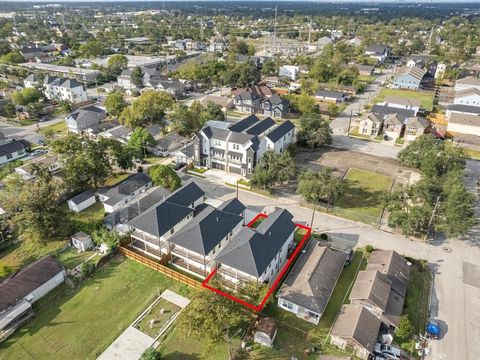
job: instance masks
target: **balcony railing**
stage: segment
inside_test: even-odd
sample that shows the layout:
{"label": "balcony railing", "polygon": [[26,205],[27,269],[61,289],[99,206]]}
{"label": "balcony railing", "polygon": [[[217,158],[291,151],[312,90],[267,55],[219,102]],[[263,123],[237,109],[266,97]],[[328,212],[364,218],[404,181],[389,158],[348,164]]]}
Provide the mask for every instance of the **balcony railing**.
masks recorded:
{"label": "balcony railing", "polygon": [[183,258],[197,262],[199,265],[203,266],[205,260],[202,256],[196,255],[190,252],[173,247],[171,250],[171,254],[178,257]]}
{"label": "balcony railing", "polygon": [[182,259],[172,255],[171,264],[179,268],[193,273],[198,276],[202,278],[205,278],[207,274],[206,273],[203,269],[193,265],[190,263]]}

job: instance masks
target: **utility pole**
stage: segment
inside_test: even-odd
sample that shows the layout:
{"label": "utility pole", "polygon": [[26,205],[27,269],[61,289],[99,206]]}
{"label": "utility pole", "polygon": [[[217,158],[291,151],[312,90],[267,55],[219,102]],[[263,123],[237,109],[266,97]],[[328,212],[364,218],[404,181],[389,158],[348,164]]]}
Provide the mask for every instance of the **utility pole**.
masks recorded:
{"label": "utility pole", "polygon": [[277,40],[276,42],[277,34],[277,12],[278,8],[276,5],[275,9],[275,13],[274,28],[274,38],[275,54],[277,51]]}
{"label": "utility pole", "polygon": [[312,29],[310,21],[308,25],[309,26],[308,39],[307,51],[311,50],[310,49],[311,41],[311,31]]}
{"label": "utility pole", "polygon": [[313,228],[313,224],[316,208],[316,204],[314,204],[313,207],[312,215],[311,220],[310,226],[312,230],[313,233],[314,226]]}
{"label": "utility pole", "polygon": [[428,224],[427,233],[425,236],[425,240],[428,240],[429,234],[430,236],[430,231],[434,218],[438,204],[440,200],[440,196],[438,196],[435,203],[433,211]]}
{"label": "utility pole", "polygon": [[352,117],[353,111],[353,109],[351,109],[349,120],[349,123],[347,131],[347,136],[349,136],[349,132],[350,130]]}

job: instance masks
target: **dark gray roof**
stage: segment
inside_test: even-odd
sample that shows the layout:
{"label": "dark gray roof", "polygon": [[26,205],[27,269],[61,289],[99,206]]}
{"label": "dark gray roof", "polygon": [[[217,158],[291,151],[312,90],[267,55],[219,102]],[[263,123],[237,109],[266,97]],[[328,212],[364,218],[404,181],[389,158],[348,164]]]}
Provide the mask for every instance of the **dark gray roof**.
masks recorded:
{"label": "dark gray roof", "polygon": [[63,270],[63,268],[52,256],[48,255],[30,264],[4,280],[0,284],[0,312],[11,306],[15,305],[17,302],[48,281]]}
{"label": "dark gray roof", "polygon": [[192,181],[181,188],[177,190],[168,197],[167,201],[180,205],[189,206],[197,200],[205,195],[204,191],[194,182]]}
{"label": "dark gray roof", "polygon": [[294,124],[289,120],[287,120],[270,132],[266,137],[275,143],[276,142],[286,134],[290,131],[295,128]]}
{"label": "dark gray roof", "polygon": [[208,205],[206,206],[201,206],[201,210],[186,227],[182,229],[169,239],[170,242],[202,255],[208,255],[236,226],[242,222],[243,217],[219,210]]}
{"label": "dark gray roof", "polygon": [[237,198],[233,198],[233,199],[225,201],[225,202],[221,204],[218,208],[220,210],[238,215],[242,214],[243,212],[246,208]]}
{"label": "dark gray roof", "polygon": [[129,176],[108,190],[104,194],[108,199],[104,202],[109,205],[114,205],[121,201],[127,196],[131,195],[138,190],[148,184],[152,182],[151,178],[147,174],[143,173],[137,173]]}
{"label": "dark gray roof", "polygon": [[231,131],[237,132],[241,132],[246,130],[256,124],[260,121],[258,117],[253,114],[249,116],[236,123],[229,126],[228,129]]}
{"label": "dark gray roof", "polygon": [[190,214],[194,212],[193,208],[188,207],[172,203],[167,201],[163,201],[140,215],[129,222],[130,226],[154,236],[159,237],[169,231],[178,223]]}
{"label": "dark gray roof", "polygon": [[234,143],[243,145],[245,144],[253,138],[256,136],[252,135],[251,135],[239,132],[231,132],[229,137],[228,139],[230,143]]}
{"label": "dark gray roof", "polygon": [[77,126],[77,130],[84,130],[90,128],[99,124],[101,120],[103,120],[106,116],[106,111],[98,106],[90,106],[85,108],[77,110],[71,113],[68,118],[75,121]]}
{"label": "dark gray roof", "polygon": [[296,228],[292,220],[294,216],[284,209],[278,209],[271,213],[255,230],[244,226],[240,231],[222,251],[218,256],[216,260],[221,263],[256,277],[260,277]]}
{"label": "dark gray roof", "polygon": [[454,112],[462,112],[476,114],[480,114],[480,107],[468,105],[456,104],[455,104],[448,106],[448,108],[447,109]]}
{"label": "dark gray roof", "polygon": [[172,132],[157,141],[156,146],[158,148],[165,150],[172,151],[179,148],[180,147],[185,144],[188,140],[184,137],[180,135],[176,132]]}
{"label": "dark gray roof", "polygon": [[0,146],[0,156],[5,156],[21,150],[25,150],[29,148],[30,144],[25,140],[15,140],[8,143],[1,145]]}
{"label": "dark gray roof", "polygon": [[382,118],[383,118],[387,115],[392,114],[396,114],[399,119],[403,122],[404,122],[406,118],[412,117],[415,116],[415,111],[413,110],[398,108],[391,107],[377,104],[372,107],[371,112],[376,115]]}
{"label": "dark gray roof", "polygon": [[370,45],[369,47],[368,45],[365,51],[368,52],[372,52],[376,54],[377,55],[385,55],[383,54],[391,48],[389,46],[381,45]]}
{"label": "dark gray roof", "polygon": [[87,190],[69,199],[69,201],[71,201],[77,205],[80,204],[93,196],[95,196],[94,192],[90,190]]}
{"label": "dark gray roof", "polygon": [[257,123],[256,124],[246,130],[246,133],[252,135],[257,135],[257,136],[263,133],[272,127],[275,126],[276,122],[271,118],[269,117]]}
{"label": "dark gray roof", "polygon": [[337,99],[342,99],[347,96],[345,95],[347,94],[340,92],[336,91],[324,90],[318,90],[315,94],[315,96],[322,97],[332,98]]}
{"label": "dark gray roof", "polygon": [[304,252],[295,264],[276,296],[315,312],[323,314],[334,288],[338,278],[342,271],[347,255],[345,252],[333,250],[325,246],[321,246],[317,240],[311,239]]}

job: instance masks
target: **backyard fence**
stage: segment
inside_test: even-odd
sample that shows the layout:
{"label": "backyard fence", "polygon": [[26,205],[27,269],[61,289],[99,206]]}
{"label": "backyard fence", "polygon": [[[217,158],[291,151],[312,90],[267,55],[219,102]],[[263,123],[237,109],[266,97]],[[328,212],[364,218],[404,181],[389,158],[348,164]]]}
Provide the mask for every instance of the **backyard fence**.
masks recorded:
{"label": "backyard fence", "polygon": [[195,280],[189,277],[169,268],[142,255],[129,249],[124,246],[118,247],[118,251],[125,256],[152,269],[157,271],[169,277],[186,285],[197,289],[202,287],[201,282]]}

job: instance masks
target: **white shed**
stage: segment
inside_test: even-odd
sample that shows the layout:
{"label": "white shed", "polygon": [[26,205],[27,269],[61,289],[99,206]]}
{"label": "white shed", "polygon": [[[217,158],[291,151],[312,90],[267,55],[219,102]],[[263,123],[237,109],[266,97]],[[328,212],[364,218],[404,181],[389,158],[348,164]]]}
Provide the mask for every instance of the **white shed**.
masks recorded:
{"label": "white shed", "polygon": [[254,341],[262,345],[270,348],[273,347],[273,343],[277,333],[277,324],[273,319],[269,318],[262,318],[259,322],[256,331],[254,335]]}
{"label": "white shed", "polygon": [[96,200],[94,192],[90,190],[87,190],[77,195],[69,200],[68,201],[68,207],[75,212],[80,212],[87,208],[96,203]]}
{"label": "white shed", "polygon": [[83,252],[93,247],[93,243],[92,239],[89,235],[85,233],[80,231],[75,234],[71,237],[72,245],[76,248],[82,252]]}

